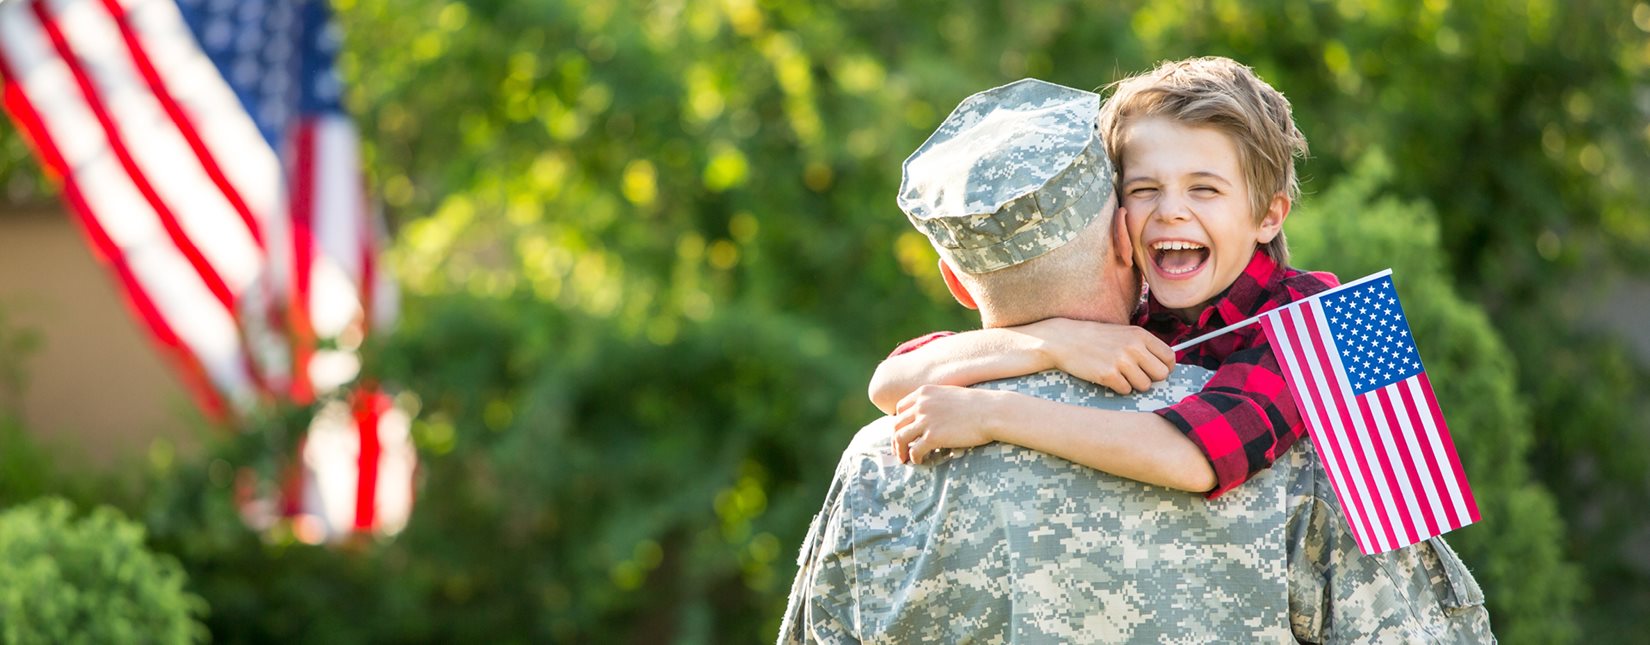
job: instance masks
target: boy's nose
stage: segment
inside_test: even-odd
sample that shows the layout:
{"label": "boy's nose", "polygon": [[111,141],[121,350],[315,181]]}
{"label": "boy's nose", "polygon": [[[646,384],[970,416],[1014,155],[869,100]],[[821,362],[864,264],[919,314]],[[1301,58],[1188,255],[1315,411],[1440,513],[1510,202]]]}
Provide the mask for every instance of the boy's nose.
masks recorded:
{"label": "boy's nose", "polygon": [[1168,222],[1185,220],[1190,218],[1190,214],[1184,199],[1171,194],[1166,194],[1158,201],[1156,212],[1157,217]]}

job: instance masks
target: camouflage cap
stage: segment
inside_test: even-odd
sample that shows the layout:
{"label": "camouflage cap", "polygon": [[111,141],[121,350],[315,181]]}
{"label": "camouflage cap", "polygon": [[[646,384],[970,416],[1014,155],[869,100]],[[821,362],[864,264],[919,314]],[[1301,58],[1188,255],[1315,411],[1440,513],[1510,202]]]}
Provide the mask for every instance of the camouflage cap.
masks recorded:
{"label": "camouflage cap", "polygon": [[941,255],[960,271],[977,274],[999,270],[1036,258],[1072,240],[1102,211],[1113,193],[1113,171],[1096,125],[1101,100],[1099,95],[1034,79],[1025,79],[967,97],[904,163],[898,203],[913,224],[929,238]]}

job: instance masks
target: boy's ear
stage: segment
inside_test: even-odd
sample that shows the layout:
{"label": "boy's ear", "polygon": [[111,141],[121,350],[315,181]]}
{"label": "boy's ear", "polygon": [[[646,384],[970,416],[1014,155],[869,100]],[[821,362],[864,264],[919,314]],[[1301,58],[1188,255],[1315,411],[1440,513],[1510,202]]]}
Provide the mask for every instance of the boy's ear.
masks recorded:
{"label": "boy's ear", "polygon": [[951,266],[942,257],[938,262],[941,274],[951,294],[964,307],[971,310],[978,310],[978,306],[973,297],[959,279]]}
{"label": "boy's ear", "polygon": [[1280,191],[1273,196],[1264,215],[1258,224],[1257,243],[1266,244],[1275,239],[1281,230],[1284,222],[1291,210],[1292,201],[1286,193]]}
{"label": "boy's ear", "polygon": [[1132,242],[1132,236],[1128,228],[1127,219],[1127,213],[1124,207],[1120,206],[1114,211],[1112,222],[1112,253],[1118,261],[1126,268],[1134,268],[1134,250]]}

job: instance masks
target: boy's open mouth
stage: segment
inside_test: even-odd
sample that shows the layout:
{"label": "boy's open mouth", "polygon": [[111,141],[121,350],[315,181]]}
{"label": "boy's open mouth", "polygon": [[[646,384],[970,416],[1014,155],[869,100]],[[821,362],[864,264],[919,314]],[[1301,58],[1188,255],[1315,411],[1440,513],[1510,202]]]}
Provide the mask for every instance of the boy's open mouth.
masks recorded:
{"label": "boy's open mouth", "polygon": [[1160,272],[1171,277],[1193,273],[1203,266],[1209,256],[1209,249],[1203,245],[1194,242],[1182,241],[1159,241],[1151,245],[1153,261]]}

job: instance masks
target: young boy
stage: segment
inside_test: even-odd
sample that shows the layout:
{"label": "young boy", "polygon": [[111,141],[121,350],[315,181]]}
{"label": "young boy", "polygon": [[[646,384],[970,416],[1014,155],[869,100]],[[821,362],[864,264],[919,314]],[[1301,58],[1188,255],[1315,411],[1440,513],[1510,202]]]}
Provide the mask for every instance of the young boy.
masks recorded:
{"label": "young boy", "polygon": [[[1147,285],[1147,299],[1131,327],[1061,319],[1048,320],[1021,327],[924,336],[904,344],[879,367],[870,387],[872,401],[896,418],[895,452],[904,460],[920,463],[932,450],[1001,441],[1020,444],[1101,469],[1106,460],[1086,449],[1083,434],[1099,426],[1128,432],[1166,423],[1181,431],[1204,455],[1208,462],[1183,463],[1185,472],[1132,473],[1140,481],[1219,496],[1270,465],[1303,435],[1304,424],[1262,330],[1254,324],[1174,354],[1167,347],[1338,285],[1335,276],[1290,269],[1282,226],[1299,191],[1292,159],[1306,153],[1306,141],[1294,124],[1287,99],[1245,67],[1229,59],[1212,57],[1166,63],[1147,73],[1121,81],[1101,112],[1099,126],[1119,171],[1118,189],[1137,261]],[[1056,368],[1127,395],[1167,376],[1175,361],[1216,370],[1204,390],[1156,413],[1123,413],[1049,403],[1029,396],[956,387]]]}

